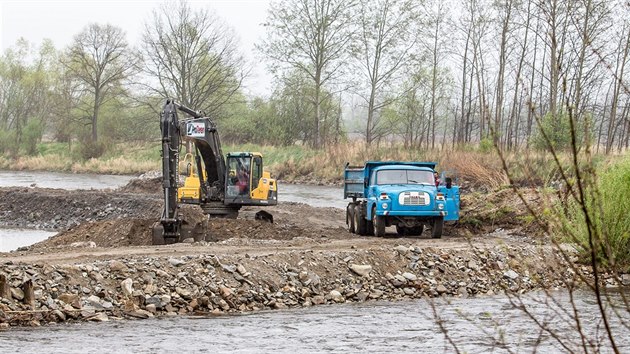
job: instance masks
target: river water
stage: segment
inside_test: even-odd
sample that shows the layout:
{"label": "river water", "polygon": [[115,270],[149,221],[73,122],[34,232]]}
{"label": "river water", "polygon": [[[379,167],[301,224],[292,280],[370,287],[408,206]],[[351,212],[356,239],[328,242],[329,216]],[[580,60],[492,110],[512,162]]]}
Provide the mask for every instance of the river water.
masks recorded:
{"label": "river water", "polygon": [[[548,353],[582,351],[574,322],[568,319],[571,312],[569,292],[557,291],[551,297],[541,293],[528,294],[522,299],[532,316],[553,333],[543,332],[533,319],[504,296],[457,299],[421,300],[390,303],[375,303],[349,304],[221,317],[181,317],[136,321],[114,321],[103,323],[60,324],[31,329],[14,329],[0,333],[0,353],[18,352],[75,353],[112,353],[231,352],[238,353],[385,352],[397,353],[452,352],[482,353],[533,352]],[[114,188],[126,184],[131,177],[121,176],[71,175],[55,173],[11,172],[0,171],[0,186],[29,186],[34,183],[41,187],[72,189],[91,188]],[[280,184],[279,200],[305,203],[316,206],[345,208],[341,188]],[[604,337],[601,319],[594,298],[590,293],[582,292],[573,297],[575,305],[581,315],[580,324],[593,345],[589,352],[612,352]],[[53,234],[38,230],[18,230],[0,229],[0,252],[36,242]],[[630,352],[629,315],[627,308],[621,307],[611,321],[620,352]],[[613,296],[613,303],[619,303],[619,296]],[[443,335],[444,330],[448,333],[450,341]],[[441,321],[443,330],[436,324]]]}
{"label": "river water", "polygon": [[[544,332],[519,309],[515,308],[505,296],[484,297],[467,299],[405,301],[392,303],[370,303],[338,305],[220,317],[181,317],[135,321],[113,321],[105,323],[59,324],[33,329],[14,329],[0,334],[0,352],[49,353],[174,353],[313,353],[317,352],[362,353],[424,353],[447,352],[488,353],[525,352],[556,353],[580,350],[579,336],[573,328],[573,322],[565,322],[563,313],[570,310],[567,292],[555,292],[549,297],[542,293],[530,294],[522,298],[538,321],[547,325],[551,333]],[[581,323],[587,338],[603,347],[589,349],[590,352],[612,352],[605,341],[593,297],[585,293],[579,293],[575,303],[582,313]],[[626,335],[615,338],[621,352],[630,352],[630,338]],[[614,332],[627,334],[627,329],[622,329],[619,318],[615,317],[611,320]],[[436,323],[439,318],[453,343],[448,341]],[[627,311],[621,313],[627,324],[630,319]],[[556,305],[544,305],[554,298]]]}

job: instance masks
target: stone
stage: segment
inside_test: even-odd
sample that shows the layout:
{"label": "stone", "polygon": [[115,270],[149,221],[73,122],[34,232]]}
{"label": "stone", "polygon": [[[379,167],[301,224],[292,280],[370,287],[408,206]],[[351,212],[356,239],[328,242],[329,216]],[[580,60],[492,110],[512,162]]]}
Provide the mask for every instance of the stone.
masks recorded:
{"label": "stone", "polygon": [[343,296],[340,292],[336,290],[332,290],[329,294],[332,300],[338,303],[340,303],[345,302],[345,298]]}
{"label": "stone", "polygon": [[474,270],[478,270],[479,268],[475,260],[470,260],[469,262],[468,260],[467,267],[470,269]]}
{"label": "stone", "polygon": [[104,322],[109,321],[109,317],[103,312],[100,312],[88,318],[87,317],[88,321],[100,322]]}
{"label": "stone", "polygon": [[182,297],[183,299],[190,300],[192,296],[192,294],[190,290],[186,288],[176,287],[176,293]]}
{"label": "stone", "polygon": [[24,299],[24,293],[22,289],[16,288],[11,288],[10,293],[11,291],[11,296],[15,299],[20,301]]}
{"label": "stone", "polygon": [[88,304],[98,309],[102,307],[101,300],[98,296],[92,295],[86,299],[86,300]]}
{"label": "stone", "polygon": [[415,274],[407,272],[404,272],[402,275],[406,280],[413,281],[417,280],[417,276]]}
{"label": "stone", "polygon": [[222,297],[225,298],[229,297],[233,295],[233,293],[232,289],[229,288],[224,286],[221,286],[219,290]]}
{"label": "stone", "polygon": [[359,291],[355,296],[355,297],[358,301],[362,302],[368,299],[369,293],[365,291]]}
{"label": "stone", "polygon": [[110,271],[115,272],[125,271],[129,269],[128,268],[125,264],[121,262],[116,260],[113,260],[109,262]]}
{"label": "stone", "polygon": [[394,250],[398,252],[399,254],[404,255],[409,251],[409,248],[405,246],[401,245],[397,245],[399,246],[394,247]]}
{"label": "stone", "polygon": [[243,265],[239,264],[238,264],[236,268],[237,271],[240,275],[244,276],[249,275],[246,269]]}
{"label": "stone", "polygon": [[160,301],[161,307],[165,307],[170,304],[171,300],[172,299],[170,295],[163,295],[160,297]]}
{"label": "stone", "polygon": [[626,285],[630,285],[630,274],[623,274],[621,277],[621,281],[623,285],[628,286]]}
{"label": "stone", "polygon": [[180,259],[174,258],[169,258],[168,262],[173,266],[176,267],[186,264],[186,262]]}
{"label": "stone", "polygon": [[312,302],[314,305],[318,305],[325,304],[326,302],[325,297],[320,295],[317,295],[312,298]]}
{"label": "stone", "polygon": [[182,243],[190,243],[188,244],[194,243],[194,238],[190,237],[192,238],[187,238],[183,240],[182,239]]}
{"label": "stone", "polygon": [[58,299],[69,305],[74,308],[78,309],[82,308],[79,300],[79,296],[75,294],[66,293],[59,295]]}
{"label": "stone", "polygon": [[146,305],[146,310],[152,313],[156,313],[157,311],[157,309],[156,304],[150,304]]}
{"label": "stone", "polygon": [[369,298],[373,299],[377,299],[382,297],[384,293],[383,291],[377,289],[370,292],[369,297]]}
{"label": "stone", "polygon": [[415,294],[416,290],[417,289],[413,288],[405,287],[403,290],[403,291],[405,294],[410,296],[411,295]]}
{"label": "stone", "polygon": [[443,285],[441,284],[437,286],[436,291],[441,295],[448,292],[448,289]]}
{"label": "stone", "polygon": [[370,265],[368,265],[350,264],[348,268],[356,274],[363,277],[368,276],[372,270],[372,266]]}
{"label": "stone", "polygon": [[512,280],[514,280],[518,278],[519,276],[519,274],[512,270],[510,270],[504,273],[504,277],[508,278]]}
{"label": "stone", "polygon": [[127,278],[121,282],[121,287],[124,294],[124,295],[129,296],[131,296],[133,292],[133,281],[131,278]]}

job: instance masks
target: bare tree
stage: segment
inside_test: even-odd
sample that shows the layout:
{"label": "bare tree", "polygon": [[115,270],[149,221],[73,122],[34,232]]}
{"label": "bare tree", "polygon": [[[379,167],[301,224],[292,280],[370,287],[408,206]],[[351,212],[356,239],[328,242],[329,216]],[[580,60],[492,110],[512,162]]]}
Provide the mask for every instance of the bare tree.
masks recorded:
{"label": "bare tree", "polygon": [[91,94],[93,101],[90,120],[91,128],[91,138],[95,143],[98,139],[97,131],[100,108],[120,84],[131,72],[135,62],[130,55],[124,32],[120,28],[110,25],[89,24],[84,30],[74,37],[74,41],[68,48],[64,65],[74,78],[80,82],[84,91]]}
{"label": "bare tree", "polygon": [[311,99],[314,106],[312,146],[316,148],[320,148],[320,125],[322,117],[322,101],[327,98],[322,95],[324,86],[338,79],[344,64],[342,60],[347,54],[347,46],[351,38],[350,11],[355,5],[355,0],[287,0],[271,4],[267,21],[264,25],[267,29],[267,39],[257,46],[258,50],[271,60],[273,71],[284,71],[288,69],[296,69],[304,73],[312,80],[314,87],[314,93]]}
{"label": "bare tree", "polygon": [[367,145],[371,144],[378,124],[375,113],[392,102],[397,96],[383,94],[392,84],[409,61],[412,49],[416,46],[417,34],[413,24],[419,20],[418,2],[411,0],[381,0],[377,1],[361,0],[359,9],[357,41],[353,44],[353,54],[365,80],[365,90],[360,91],[360,96],[367,102],[367,118],[365,134]]}
{"label": "bare tree", "polygon": [[174,98],[183,104],[203,111],[208,114],[217,114],[239,91],[246,73],[244,59],[238,48],[238,40],[233,30],[215,15],[206,10],[193,10],[184,0],[177,3],[166,3],[153,12],[151,20],[146,23],[142,39],[143,71],[148,81],[143,84],[151,96]]}

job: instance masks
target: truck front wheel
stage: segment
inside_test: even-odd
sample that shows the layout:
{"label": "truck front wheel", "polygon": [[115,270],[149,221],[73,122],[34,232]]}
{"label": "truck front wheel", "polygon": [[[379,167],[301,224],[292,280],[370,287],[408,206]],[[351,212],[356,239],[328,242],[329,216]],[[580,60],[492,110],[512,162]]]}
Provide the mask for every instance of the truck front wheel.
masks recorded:
{"label": "truck front wheel", "polygon": [[385,218],[384,216],[380,216],[376,214],[376,208],[373,208],[372,213],[373,218],[372,220],[374,231],[375,236],[378,237],[384,237],[385,235]]}
{"label": "truck front wheel", "polygon": [[443,217],[437,217],[433,220],[432,231],[432,238],[441,238],[442,236],[443,227],[444,221]]}

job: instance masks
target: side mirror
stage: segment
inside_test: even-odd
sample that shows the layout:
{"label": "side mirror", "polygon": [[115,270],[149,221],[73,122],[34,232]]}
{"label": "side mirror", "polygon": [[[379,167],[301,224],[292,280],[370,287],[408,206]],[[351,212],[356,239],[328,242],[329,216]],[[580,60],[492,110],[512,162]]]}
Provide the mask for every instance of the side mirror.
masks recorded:
{"label": "side mirror", "polygon": [[368,186],[368,180],[366,177],[364,180],[364,188],[367,188]]}
{"label": "side mirror", "polygon": [[451,189],[452,185],[452,178],[450,177],[446,177],[445,182],[446,183],[446,187],[447,189]]}

